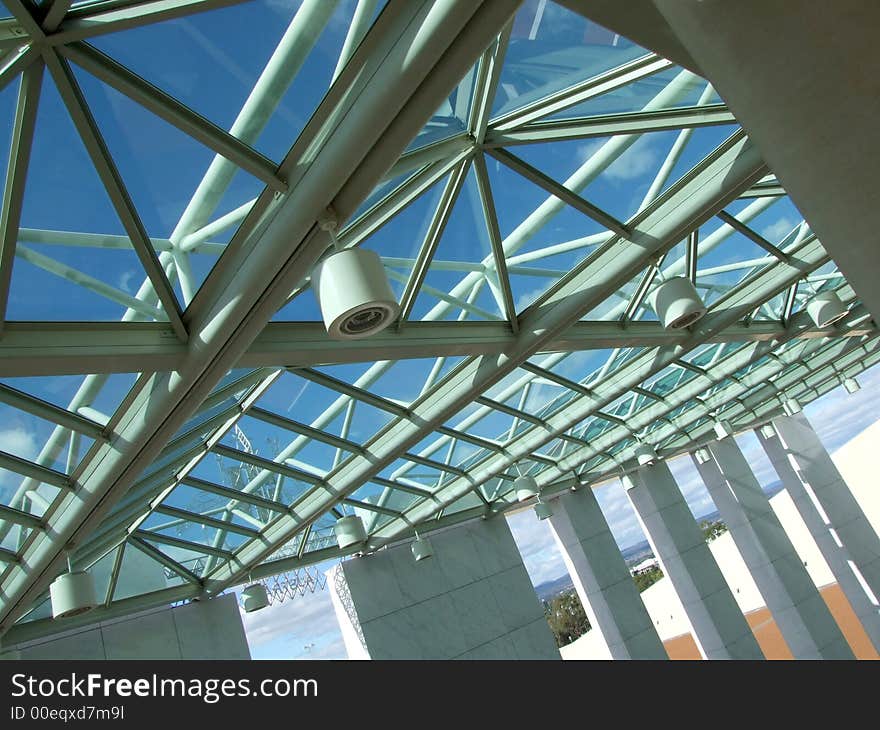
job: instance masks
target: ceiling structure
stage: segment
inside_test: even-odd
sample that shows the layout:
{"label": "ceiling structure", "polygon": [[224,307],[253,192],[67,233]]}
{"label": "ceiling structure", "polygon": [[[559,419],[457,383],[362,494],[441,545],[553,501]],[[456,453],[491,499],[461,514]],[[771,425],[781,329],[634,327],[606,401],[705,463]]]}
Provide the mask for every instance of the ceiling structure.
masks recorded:
{"label": "ceiling structure", "polygon": [[[0,109],[9,141],[0,233],[0,632],[49,631],[48,585],[70,562],[95,575],[105,616],[219,593],[233,586],[341,556],[332,527],[343,514],[363,516],[371,549],[455,522],[500,513],[516,505],[512,482],[522,473],[535,476],[545,495],[608,479],[631,467],[640,441],[671,457],[712,438],[718,418],[742,431],[780,414],[784,397],[807,403],[880,360],[874,322],[745,133],[706,79],[546,0],[301,0],[88,0],[84,2],[7,0],[0,23]],[[308,274],[333,243],[321,224],[329,211],[339,219],[338,244],[379,252],[402,311],[396,324],[369,339],[341,341],[326,336]],[[664,330],[652,306],[653,289],[672,276],[688,277],[708,307],[707,315],[685,330]],[[823,291],[835,291],[850,311],[833,326],[818,328],[806,310],[808,300]]]}

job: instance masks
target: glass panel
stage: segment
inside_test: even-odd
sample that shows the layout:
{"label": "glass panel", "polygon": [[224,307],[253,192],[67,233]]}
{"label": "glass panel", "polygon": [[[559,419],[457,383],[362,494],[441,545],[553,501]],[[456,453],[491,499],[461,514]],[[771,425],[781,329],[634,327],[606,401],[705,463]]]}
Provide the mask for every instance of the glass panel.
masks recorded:
{"label": "glass panel", "polygon": [[615,67],[635,58],[645,55],[646,51],[624,38],[555,3],[541,0],[526,0],[515,17],[510,40],[492,110],[495,117]]}
{"label": "glass panel", "polygon": [[24,196],[19,240],[10,291],[8,315],[10,319],[83,321],[118,320],[130,305],[144,318],[167,320],[158,302],[132,301],[146,275],[50,77],[45,74],[37,117],[33,149]]}
{"label": "glass panel", "polygon": [[[275,161],[281,161],[329,88],[356,3],[310,3],[302,13],[300,0],[284,1],[261,0],[233,5],[93,38],[95,46],[224,129],[232,130],[235,135]],[[259,79],[263,79],[260,105],[251,104],[246,119],[235,123]],[[268,76],[263,74],[272,55],[275,59]],[[241,32],[247,28],[246,43]]]}

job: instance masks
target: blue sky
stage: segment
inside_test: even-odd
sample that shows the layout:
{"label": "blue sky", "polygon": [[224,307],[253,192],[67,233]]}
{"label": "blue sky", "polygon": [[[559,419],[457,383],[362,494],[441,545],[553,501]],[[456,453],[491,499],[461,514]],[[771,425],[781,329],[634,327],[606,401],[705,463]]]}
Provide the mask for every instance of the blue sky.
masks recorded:
{"label": "blue sky", "polygon": [[[242,614],[253,659],[345,659],[346,655],[328,590],[320,590],[251,614]],[[857,377],[863,389],[852,395],[839,387],[806,406],[804,411],[826,447],[832,453],[875,422],[880,408],[880,367],[874,367]],[[565,575],[565,568],[548,526],[536,519],[530,508],[507,518],[532,581],[536,584]],[[596,488],[597,498],[619,545],[625,547],[643,540],[644,536],[620,484],[616,480]],[[695,517],[714,511],[714,506],[688,456],[670,462],[670,466]],[[759,480],[766,485],[776,481],[777,476],[752,433],[737,435],[737,440]]]}
{"label": "blue sky", "polygon": [[[95,47],[227,130],[301,3],[297,0],[258,0],[94,38]],[[211,151],[74,65],[73,71],[150,237],[163,240],[172,234],[214,155]],[[525,0],[515,24],[493,109],[496,114],[516,108],[529,99],[642,55],[642,50],[555,4]],[[124,232],[48,73],[44,75],[21,227],[120,236]],[[133,296],[145,275],[131,247],[105,248],[34,243],[24,234],[13,270],[8,313],[11,320],[118,320],[126,307],[39,267],[42,255]],[[279,163],[327,91],[356,1],[341,0],[292,84],[282,93],[263,130],[248,141],[271,160]],[[471,170],[455,204],[410,318],[455,319],[463,309],[443,303],[431,290],[449,291],[469,277],[448,264],[482,264],[491,253],[475,177]],[[247,617],[256,656],[338,656],[338,629],[325,591]],[[622,220],[637,211],[678,135],[677,131],[644,134],[584,187],[584,197]],[[441,180],[363,242],[384,257],[397,295],[401,294],[445,183]],[[504,239],[520,229],[528,213],[547,200],[547,192],[496,160],[486,161]],[[285,372],[258,405],[303,423],[311,423],[339,399],[339,393]],[[518,313],[591,252],[583,247],[538,260],[509,276]],[[557,180],[565,180],[608,140],[593,139],[519,146],[513,152]],[[557,113],[555,118],[636,111],[681,72],[676,68]],[[538,230],[520,237],[507,253],[511,261],[547,246],[602,232],[601,225],[564,206]],[[548,531],[527,512],[510,518],[531,575],[537,583],[562,574]],[[46,420],[0,405],[0,449],[34,460],[54,427]],[[367,387],[373,393],[407,404],[417,397],[435,361],[414,359],[395,364]],[[619,484],[598,487],[597,495],[621,545],[642,539]],[[695,130],[664,186],[668,187],[736,128],[722,125]],[[83,378],[7,378],[8,384],[65,408]],[[752,221],[755,229],[777,243],[801,217],[785,196]],[[202,223],[255,199],[263,184],[241,171]],[[360,402],[354,408],[348,439],[363,444],[393,417],[389,413]],[[247,416],[240,423],[260,455],[275,454],[291,433]],[[764,255],[737,233],[700,260],[705,267]],[[321,475],[334,467],[335,450],[314,441],[295,454],[295,467]],[[419,142],[461,130],[462,108],[454,91]],[[92,406],[110,415],[133,383],[134,375],[112,375]],[[603,363],[607,351],[568,355],[554,371],[578,379]],[[318,320],[321,316],[311,292],[303,292],[275,315],[278,320]],[[695,512],[712,509],[685,460],[672,465]],[[718,101],[704,81],[692,77],[669,105],[687,106]],[[235,226],[213,238],[213,254],[190,254],[195,287],[203,281]],[[481,288],[467,319],[502,318],[500,307],[487,285]],[[223,499],[180,486],[165,503],[188,509]],[[511,419],[496,412],[467,428],[472,434],[494,438],[505,431]],[[195,477],[224,482],[231,461],[206,457],[192,472]],[[320,368],[332,376],[353,384],[371,364]],[[12,84],[0,93],[0,116],[11,130],[16,88]],[[194,542],[212,543],[216,531],[191,524],[182,536]],[[310,486],[288,478],[280,498],[289,505]],[[522,407],[532,412],[556,389],[538,385]],[[20,478],[0,469],[0,499],[7,502]],[[369,482],[352,495],[356,500],[375,496],[381,489]],[[322,427],[337,435],[345,415],[341,410]],[[710,276],[712,283],[733,283],[743,272]],[[460,443],[452,461],[460,464],[474,447]],[[547,52],[562,64],[544,79]],[[828,439],[841,439],[834,418],[828,424]],[[235,548],[244,538],[228,533],[224,547]],[[446,425],[455,426],[476,407],[468,407]],[[387,478],[405,462],[398,460],[379,475]],[[51,466],[64,471],[66,458],[61,453]],[[165,519],[154,515],[143,526],[154,527]],[[701,237],[719,225],[716,219],[706,225]],[[448,358],[441,375],[460,360]],[[247,43],[240,42],[242,27],[249,29]],[[328,515],[317,526],[328,527],[334,520]],[[744,204],[738,201],[729,207],[736,214]],[[79,457],[91,444],[83,437]],[[755,454],[759,477],[765,468]],[[238,446],[230,433],[223,443]],[[743,443],[749,455],[756,444]]]}

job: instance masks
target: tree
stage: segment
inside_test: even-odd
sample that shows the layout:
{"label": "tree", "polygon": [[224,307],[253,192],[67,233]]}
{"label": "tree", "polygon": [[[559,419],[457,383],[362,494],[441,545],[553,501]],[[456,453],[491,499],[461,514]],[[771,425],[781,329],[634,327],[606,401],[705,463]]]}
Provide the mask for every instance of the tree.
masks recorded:
{"label": "tree", "polygon": [[718,537],[722,534],[727,531],[726,523],[720,520],[704,520],[700,522],[700,528],[702,529],[706,542],[710,542]]}
{"label": "tree", "polygon": [[664,577],[662,570],[657,566],[653,566],[633,575],[633,579],[636,585],[637,589],[640,593],[644,591],[654,583]]}
{"label": "tree", "polygon": [[553,597],[549,602],[545,602],[545,615],[556,640],[557,646],[561,647],[569,644],[590,630],[591,626],[579,598],[574,590],[567,590]]}

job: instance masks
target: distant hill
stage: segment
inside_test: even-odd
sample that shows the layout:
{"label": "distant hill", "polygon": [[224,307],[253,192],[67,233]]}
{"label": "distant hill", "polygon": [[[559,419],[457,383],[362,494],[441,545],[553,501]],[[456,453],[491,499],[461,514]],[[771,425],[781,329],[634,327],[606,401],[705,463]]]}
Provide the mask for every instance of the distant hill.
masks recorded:
{"label": "distant hill", "polygon": [[[574,588],[573,583],[570,577],[567,573],[542,583],[535,587],[537,595],[542,601],[549,600],[560,593]],[[654,556],[648,541],[644,540],[621,549],[621,554],[629,567],[647,558]],[[776,481],[764,487],[765,494],[770,498],[783,489],[781,481]],[[698,521],[707,520],[711,521],[720,519],[720,514],[716,511],[705,513],[697,517]]]}

